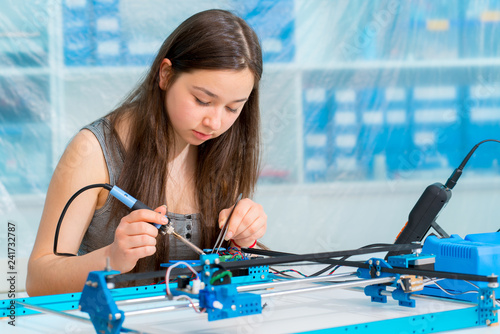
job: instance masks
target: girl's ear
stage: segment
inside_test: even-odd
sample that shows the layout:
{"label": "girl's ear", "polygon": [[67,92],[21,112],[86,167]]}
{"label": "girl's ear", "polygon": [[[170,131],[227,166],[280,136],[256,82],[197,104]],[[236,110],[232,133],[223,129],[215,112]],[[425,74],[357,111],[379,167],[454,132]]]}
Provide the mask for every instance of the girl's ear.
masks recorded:
{"label": "girl's ear", "polygon": [[165,91],[168,85],[168,81],[171,76],[172,72],[172,64],[171,62],[168,58],[164,58],[160,66],[159,75],[159,88]]}

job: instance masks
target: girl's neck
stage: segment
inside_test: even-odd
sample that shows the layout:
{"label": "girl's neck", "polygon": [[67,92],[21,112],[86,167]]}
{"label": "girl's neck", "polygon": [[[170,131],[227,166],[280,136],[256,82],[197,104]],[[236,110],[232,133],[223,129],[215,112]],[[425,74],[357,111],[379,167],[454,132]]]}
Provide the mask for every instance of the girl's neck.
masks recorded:
{"label": "girl's neck", "polygon": [[194,173],[197,156],[197,147],[192,145],[187,144],[183,147],[180,147],[174,144],[174,150],[170,153],[171,157],[169,159],[167,168],[171,174],[177,174],[182,171],[189,174]]}
{"label": "girl's neck", "polygon": [[173,158],[169,160],[167,167],[167,178],[166,201],[168,207],[168,211],[181,214],[192,214],[198,212],[197,202],[196,200],[195,179],[197,152],[197,146],[187,145],[183,149],[174,151],[176,154]]}

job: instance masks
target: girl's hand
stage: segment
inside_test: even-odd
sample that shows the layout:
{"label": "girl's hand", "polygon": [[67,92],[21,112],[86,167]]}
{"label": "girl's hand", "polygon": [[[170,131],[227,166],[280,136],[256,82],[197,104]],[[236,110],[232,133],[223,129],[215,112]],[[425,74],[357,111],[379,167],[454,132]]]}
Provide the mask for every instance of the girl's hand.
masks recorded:
{"label": "girl's hand", "polygon": [[[262,237],[265,233],[267,225],[267,217],[261,205],[252,201],[253,200],[247,198],[239,201],[230,219],[228,229],[225,240],[234,240],[238,246],[244,247],[248,247],[254,244],[256,240]],[[219,228],[223,228],[232,207],[221,211],[219,215]]]}
{"label": "girl's hand", "polygon": [[167,224],[169,220],[165,217],[166,211],[166,206],[160,206],[155,211],[143,209],[133,211],[128,215],[122,218],[115,232],[114,242],[110,245],[107,251],[107,255],[110,259],[110,263],[112,268],[121,272],[127,272],[133,269],[140,258],[146,257],[152,255],[156,252],[156,237],[158,234],[158,229],[150,223]]}

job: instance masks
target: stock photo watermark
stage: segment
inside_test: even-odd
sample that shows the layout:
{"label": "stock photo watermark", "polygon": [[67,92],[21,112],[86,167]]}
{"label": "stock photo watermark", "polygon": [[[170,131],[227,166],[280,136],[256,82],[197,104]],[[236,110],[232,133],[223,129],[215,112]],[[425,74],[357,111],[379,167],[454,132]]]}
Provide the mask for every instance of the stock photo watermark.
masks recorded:
{"label": "stock photo watermark", "polygon": [[8,221],[6,226],[7,242],[7,262],[6,279],[8,283],[8,287],[7,296],[9,301],[8,310],[8,317],[9,319],[8,324],[15,327],[16,317],[16,304],[15,300],[17,291],[17,266],[16,262],[17,258],[16,252],[17,248],[16,231],[16,225],[14,222]]}

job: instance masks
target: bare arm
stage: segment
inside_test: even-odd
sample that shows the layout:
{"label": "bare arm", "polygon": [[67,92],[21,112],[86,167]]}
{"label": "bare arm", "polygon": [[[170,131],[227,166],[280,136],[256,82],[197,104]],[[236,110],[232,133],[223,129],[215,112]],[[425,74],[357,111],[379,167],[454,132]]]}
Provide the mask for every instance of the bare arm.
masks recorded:
{"label": "bare arm", "polygon": [[[68,146],[57,166],[48,189],[46,200],[35,244],[28,263],[27,291],[30,296],[39,295],[65,293],[81,291],[89,271],[102,270],[106,263],[106,257],[110,258],[112,267],[123,272],[131,270],[139,258],[154,254],[158,230],[146,222],[165,223],[160,214],[146,210],[136,210],[122,219],[115,233],[115,239],[112,244],[82,256],[57,256],[53,254],[54,235],[58,219],[67,201],[76,191],[89,184],[110,182],[105,161],[98,141],[91,132],[83,129]],[[74,200],[66,214],[59,233],[58,252],[76,254],[95,210],[103,205],[108,194],[107,190],[96,188],[85,191]],[[160,208],[156,211],[166,210]]]}

